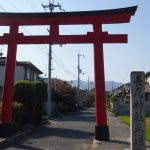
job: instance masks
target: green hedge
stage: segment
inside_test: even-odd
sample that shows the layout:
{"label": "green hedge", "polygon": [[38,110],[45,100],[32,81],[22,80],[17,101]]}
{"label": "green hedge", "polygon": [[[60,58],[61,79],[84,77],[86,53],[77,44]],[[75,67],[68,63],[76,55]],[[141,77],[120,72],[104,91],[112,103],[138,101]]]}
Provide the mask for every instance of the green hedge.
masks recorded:
{"label": "green hedge", "polygon": [[41,122],[42,118],[43,110],[43,103],[46,99],[47,95],[46,96],[47,90],[45,89],[47,89],[45,84],[39,81],[33,81],[35,82],[27,81],[19,81],[15,83],[14,100],[15,98],[16,102],[22,103],[24,106],[24,123],[37,123]]}
{"label": "green hedge", "polygon": [[64,112],[69,112],[76,111],[75,99],[73,95],[69,94],[64,94],[62,97],[63,106]]}
{"label": "green hedge", "polygon": [[12,121],[14,127],[16,128],[20,128],[23,124],[24,109],[23,104],[21,103],[14,102],[13,105]]}

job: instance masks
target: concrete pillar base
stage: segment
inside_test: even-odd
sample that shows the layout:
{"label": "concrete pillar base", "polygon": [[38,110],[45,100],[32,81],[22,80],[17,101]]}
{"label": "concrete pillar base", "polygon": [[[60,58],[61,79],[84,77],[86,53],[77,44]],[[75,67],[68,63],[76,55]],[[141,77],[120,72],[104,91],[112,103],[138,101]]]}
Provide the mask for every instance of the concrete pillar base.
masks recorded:
{"label": "concrete pillar base", "polygon": [[95,128],[95,140],[104,141],[109,141],[110,140],[109,133],[109,127],[106,125],[96,125]]}
{"label": "concrete pillar base", "polygon": [[10,123],[0,123],[0,137],[7,138],[5,137],[10,137],[12,134],[12,124]]}

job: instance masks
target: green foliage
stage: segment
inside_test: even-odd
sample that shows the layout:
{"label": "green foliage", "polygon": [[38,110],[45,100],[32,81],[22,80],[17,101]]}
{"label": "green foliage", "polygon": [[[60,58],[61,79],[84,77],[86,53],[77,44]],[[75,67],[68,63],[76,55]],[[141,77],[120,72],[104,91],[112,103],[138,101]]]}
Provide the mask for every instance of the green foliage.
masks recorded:
{"label": "green foliage", "polygon": [[119,116],[120,121],[121,120],[128,125],[130,125],[130,116]]}
{"label": "green foliage", "polygon": [[111,99],[112,103],[114,101],[117,101],[118,97],[116,96],[112,96]]}
{"label": "green foliage", "polygon": [[111,98],[106,98],[107,108],[109,111],[112,111],[111,102]]}
{"label": "green foliage", "polygon": [[47,89],[46,91],[46,85],[44,83],[37,81],[32,82],[28,81],[19,81],[15,83],[15,87],[14,98],[15,99],[17,103],[18,102],[22,103],[24,106],[24,123],[37,123],[41,122],[42,118],[43,110],[43,102],[44,100],[45,102],[47,94],[46,96]]}
{"label": "green foliage", "polygon": [[146,138],[150,143],[150,117],[146,117]]}
{"label": "green foliage", "polygon": [[[150,142],[150,117],[146,117],[146,125],[145,123],[146,127],[145,125],[146,129],[146,140]],[[128,125],[130,125],[130,116],[119,116],[120,120],[121,120]]]}
{"label": "green foliage", "polygon": [[32,84],[34,91],[34,99],[36,99],[41,102],[48,100],[47,99],[47,89],[46,84],[43,83],[39,81],[35,81],[37,82],[32,82]]}
{"label": "green foliage", "polygon": [[91,102],[94,102],[95,98],[94,93],[93,92],[89,94],[89,98]]}
{"label": "green foliage", "polygon": [[60,93],[54,91],[54,89],[52,87],[51,93],[52,101],[56,103],[62,102],[62,98],[60,94]]}
{"label": "green foliage", "polygon": [[[65,94],[69,94],[74,95],[74,90],[73,89],[67,81],[63,81],[63,80],[58,79],[55,81],[56,83],[55,82],[56,86],[56,91],[55,92],[59,94],[61,96],[63,96]],[[54,88],[54,85],[53,86]]]}
{"label": "green foliage", "polygon": [[94,102],[94,94],[92,93],[87,96],[83,97],[83,103],[84,107],[88,107],[87,108],[92,106]]}
{"label": "green foliage", "polygon": [[30,102],[31,104],[31,100],[33,100],[34,93],[33,95],[34,91],[34,89],[32,85],[32,82],[28,81],[19,81],[15,83],[14,98],[15,100],[16,98],[18,102],[22,102],[23,104],[26,103]]}
{"label": "green foliage", "polygon": [[18,128],[22,126],[23,124],[24,109],[23,104],[21,103],[14,102],[13,105],[13,109],[12,118],[13,126],[16,128]]}
{"label": "green foliage", "polygon": [[110,92],[106,91],[105,94],[106,94],[106,98],[110,98],[111,97]]}
{"label": "green foliage", "polygon": [[[75,106],[75,98],[76,90],[73,88],[71,86],[67,81],[65,81],[58,79],[54,79],[56,80],[52,80],[52,87],[53,87],[51,91],[52,101],[53,102],[55,103],[55,108],[56,112],[53,114],[51,115],[57,116],[61,114],[59,113],[74,111],[76,107]],[[68,97],[70,97],[71,95],[70,101]],[[66,95],[70,95],[70,96],[66,96]]]}
{"label": "green foliage", "polygon": [[70,94],[64,94],[62,98],[62,100],[64,108],[63,107],[64,111],[65,112],[69,112],[76,111],[76,108],[74,96]]}

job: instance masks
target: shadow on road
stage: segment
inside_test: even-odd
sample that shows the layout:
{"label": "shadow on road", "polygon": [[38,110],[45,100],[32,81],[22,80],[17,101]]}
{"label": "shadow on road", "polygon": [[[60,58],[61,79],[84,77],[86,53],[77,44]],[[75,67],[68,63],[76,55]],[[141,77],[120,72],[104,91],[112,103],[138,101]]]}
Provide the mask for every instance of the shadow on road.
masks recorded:
{"label": "shadow on road", "polygon": [[60,128],[44,127],[40,132],[39,130],[37,135],[35,132],[34,137],[34,138],[38,139],[38,138],[53,137],[51,136],[56,137],[68,138],[71,139],[69,138],[74,139],[87,139],[94,136],[94,133],[90,132],[87,132],[74,129],[68,129]]}
{"label": "shadow on road", "polygon": [[126,141],[115,140],[111,140],[108,142],[116,144],[120,144],[129,145],[130,143]]}
{"label": "shadow on road", "polygon": [[[43,149],[35,147],[37,148],[35,148],[27,145],[21,144],[19,144],[14,147],[15,149],[18,148],[16,149],[29,150],[45,150]],[[12,148],[13,148],[13,147],[12,146]]]}
{"label": "shadow on road", "polygon": [[95,111],[93,110],[91,111],[84,111],[80,112],[70,115],[66,115],[62,116],[62,118],[58,121],[62,122],[60,121],[76,121],[87,122],[91,122],[91,123],[95,122]]}

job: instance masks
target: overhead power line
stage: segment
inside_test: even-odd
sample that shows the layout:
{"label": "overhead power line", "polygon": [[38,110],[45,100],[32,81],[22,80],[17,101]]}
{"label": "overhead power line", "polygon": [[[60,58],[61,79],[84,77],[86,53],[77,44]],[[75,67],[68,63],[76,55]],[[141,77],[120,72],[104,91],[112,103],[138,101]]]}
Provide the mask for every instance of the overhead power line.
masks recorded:
{"label": "overhead power line", "polygon": [[[53,59],[56,63],[63,71],[69,75],[74,78],[76,78],[76,75],[71,72],[68,68],[68,66],[67,68],[65,64],[64,66],[64,64],[56,55],[52,50],[53,58]],[[41,45],[46,49],[47,49],[49,48],[45,45]]]}
{"label": "overhead power line", "polygon": [[7,12],[6,9],[1,6],[0,7],[4,12]]}
{"label": "overhead power line", "polygon": [[[65,72],[65,73],[74,78],[76,78],[76,75],[71,72],[64,64],[56,55],[54,52],[52,52],[54,56],[54,58],[53,59],[56,64],[57,65],[59,65],[57,66]],[[48,49],[48,48],[46,45],[42,44],[36,45],[38,44],[34,45],[35,46],[43,53],[47,55],[48,55],[48,52],[44,51]],[[21,26],[21,29],[29,35],[31,35],[32,37],[32,34],[27,30],[29,29],[27,29],[23,26]],[[22,11],[20,9],[15,6],[12,2],[10,2],[7,0],[11,6],[15,8],[17,11]],[[4,7],[0,6],[0,8],[3,12],[7,12],[7,11]],[[58,5],[62,11],[66,11],[62,9],[60,4],[58,2]]]}

